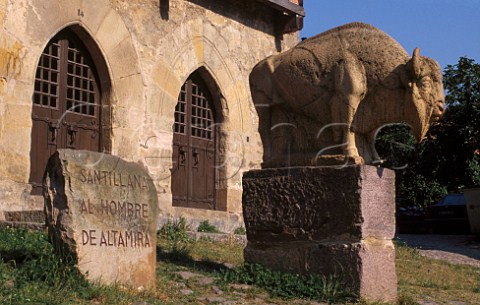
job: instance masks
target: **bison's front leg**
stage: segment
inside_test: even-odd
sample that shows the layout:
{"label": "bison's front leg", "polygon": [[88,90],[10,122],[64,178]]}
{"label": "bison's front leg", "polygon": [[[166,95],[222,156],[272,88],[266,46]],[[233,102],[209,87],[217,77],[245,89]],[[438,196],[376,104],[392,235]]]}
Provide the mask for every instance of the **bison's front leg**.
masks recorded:
{"label": "bison's front leg", "polygon": [[382,159],[379,155],[376,149],[375,144],[376,139],[378,132],[381,128],[379,128],[369,133],[368,143],[370,147],[372,159],[371,162],[371,164],[376,165],[381,165],[385,160]]}
{"label": "bison's front leg", "polygon": [[[359,157],[357,148],[355,144],[355,135],[352,129],[352,123],[357,109],[362,99],[365,97],[367,89],[365,68],[361,62],[354,55],[347,51],[343,52],[343,59],[339,61],[334,70],[335,90],[336,91],[332,101],[332,117],[335,122],[340,123],[344,126],[339,130],[343,131],[344,148],[343,149],[344,154],[351,157]],[[339,138],[337,130],[336,141]]]}

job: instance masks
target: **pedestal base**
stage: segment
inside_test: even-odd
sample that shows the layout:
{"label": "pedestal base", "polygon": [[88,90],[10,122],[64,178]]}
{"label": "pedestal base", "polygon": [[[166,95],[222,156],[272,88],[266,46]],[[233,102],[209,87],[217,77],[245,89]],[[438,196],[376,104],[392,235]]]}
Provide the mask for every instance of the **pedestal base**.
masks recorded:
{"label": "pedestal base", "polygon": [[397,280],[395,268],[395,251],[393,243],[389,241],[372,240],[355,243],[329,243],[311,242],[268,244],[260,244],[249,242],[244,251],[245,262],[260,264],[271,269],[276,270],[301,274],[314,274],[333,275],[337,278],[343,280],[345,284],[359,295],[370,300],[385,301],[395,300],[397,296]]}
{"label": "pedestal base", "polygon": [[397,281],[395,267],[395,250],[392,241],[395,230],[395,181],[393,171],[369,166],[354,165],[343,167],[306,167],[258,170],[245,173],[243,180],[243,206],[248,242],[245,252],[245,261],[260,264],[275,270],[304,274],[339,275],[350,288],[361,297],[375,301],[391,301],[397,299]]}

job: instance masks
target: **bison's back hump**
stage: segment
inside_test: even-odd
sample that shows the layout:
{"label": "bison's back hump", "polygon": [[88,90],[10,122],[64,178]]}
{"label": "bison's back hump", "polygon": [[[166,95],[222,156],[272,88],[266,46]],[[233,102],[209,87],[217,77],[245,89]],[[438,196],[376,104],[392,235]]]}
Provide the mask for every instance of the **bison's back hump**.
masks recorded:
{"label": "bison's back hump", "polygon": [[286,100],[295,100],[299,107],[318,105],[318,102],[323,103],[329,101],[335,89],[335,85],[331,71],[345,56],[346,51],[352,54],[365,66],[368,90],[373,91],[380,83],[389,84],[396,81],[398,77],[393,72],[398,66],[408,62],[409,56],[401,45],[384,32],[370,25],[362,23],[351,23],[333,29],[303,41],[293,48],[285,52],[270,58],[275,67],[274,78],[279,85],[277,89]]}
{"label": "bison's back hump", "polygon": [[303,41],[295,47],[308,50],[317,57],[324,69],[331,69],[331,65],[335,64],[343,58],[343,53],[347,51],[356,55],[364,65],[367,71],[367,75],[375,75],[379,77],[385,76],[399,65],[407,62],[409,58],[408,54],[400,44],[390,36],[384,32],[370,25],[364,23],[354,22],[332,29]]}

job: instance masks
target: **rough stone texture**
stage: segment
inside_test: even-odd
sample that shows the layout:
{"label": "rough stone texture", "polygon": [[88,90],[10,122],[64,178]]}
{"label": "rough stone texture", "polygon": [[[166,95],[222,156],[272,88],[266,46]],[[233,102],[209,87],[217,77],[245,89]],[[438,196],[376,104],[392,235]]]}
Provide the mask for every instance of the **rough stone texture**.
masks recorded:
{"label": "rough stone texture", "polygon": [[44,181],[45,207],[48,231],[57,248],[67,255],[72,255],[77,261],[77,267],[89,280],[106,284],[124,284],[137,288],[155,287],[156,253],[156,236],[158,205],[155,188],[146,170],[139,164],[128,162],[114,156],[79,150],[59,150],[49,160]]}
{"label": "rough stone texture", "polygon": [[[16,183],[15,181],[5,180],[0,180],[0,211],[14,211],[33,210],[37,210],[42,208],[43,204],[43,199],[41,202],[33,199],[30,195],[31,185],[24,183]],[[5,214],[0,212],[0,220],[6,219]]]}
{"label": "rough stone texture", "polygon": [[27,222],[9,221],[0,220],[0,228],[18,228],[37,231],[42,231],[46,229],[46,227],[44,223],[31,222]]}
{"label": "rough stone texture", "polygon": [[5,212],[5,221],[19,222],[23,222],[44,223],[45,221],[45,215],[43,210],[28,210],[24,211],[15,211]]}
{"label": "rough stone texture", "polygon": [[320,274],[337,276],[339,280],[343,280],[347,286],[351,288],[361,296],[373,300],[391,301],[397,298],[397,280],[395,266],[395,249],[391,240],[375,240],[371,239],[361,241],[357,243],[350,243],[338,242],[334,243],[312,242],[278,243],[263,244],[259,243],[249,243],[244,253],[245,260],[251,263],[261,264],[271,269],[302,274]]}
{"label": "rough stone texture", "polygon": [[257,242],[304,241],[331,241],[342,240],[355,242],[365,238],[392,239],[395,232],[394,202],[395,194],[395,186],[394,171],[370,166],[346,166],[341,168],[335,167],[308,167],[267,169],[250,171],[244,174],[243,183],[243,208],[248,241]]}
{"label": "rough stone texture", "polygon": [[327,275],[333,274],[342,276],[348,285],[361,296],[371,300],[386,301],[394,300],[397,296],[394,246],[391,240],[395,232],[395,180],[393,171],[366,165],[352,165],[339,167],[305,167],[256,170],[245,173],[243,180],[243,208],[248,242],[244,253],[245,261],[264,265],[273,269],[303,274],[316,273]]}
{"label": "rough stone texture", "polygon": [[[249,90],[248,76],[254,65],[264,58],[294,46],[298,41],[298,33],[286,34],[281,37],[275,35],[275,17],[281,13],[256,0],[245,1],[181,0],[158,1],[144,0],[133,1],[117,0],[22,0],[10,1],[0,0],[0,179],[8,181],[7,189],[14,189],[12,196],[3,196],[4,185],[0,183],[0,211],[30,209],[30,199],[21,195],[28,184],[30,168],[31,119],[35,72],[41,52],[50,39],[66,26],[77,25],[93,38],[108,65],[111,87],[109,95],[112,108],[111,153],[129,161],[140,162],[147,168],[157,189],[161,216],[167,218],[182,216],[188,219],[217,220],[220,229],[228,231],[241,225],[241,176],[244,171],[260,167],[262,150],[258,127],[258,119]],[[215,82],[218,112],[222,118],[218,150],[223,166],[218,169],[217,198],[228,212],[213,211],[202,213],[195,209],[176,209],[171,205],[172,129],[175,107],[181,87],[189,75],[200,68]]]}
{"label": "rough stone texture", "polygon": [[431,123],[437,120],[444,110],[444,94],[441,68],[434,60],[421,56],[418,48],[414,50],[412,59],[394,39],[372,26],[361,23],[350,23],[305,40],[293,48],[281,54],[269,57],[255,66],[249,77],[253,99],[259,115],[260,133],[264,146],[263,167],[307,166],[315,163],[315,159],[324,155],[341,154],[354,158],[360,156],[369,164],[380,159],[374,147],[376,132],[387,124],[396,123],[408,123],[419,141],[424,137]]}

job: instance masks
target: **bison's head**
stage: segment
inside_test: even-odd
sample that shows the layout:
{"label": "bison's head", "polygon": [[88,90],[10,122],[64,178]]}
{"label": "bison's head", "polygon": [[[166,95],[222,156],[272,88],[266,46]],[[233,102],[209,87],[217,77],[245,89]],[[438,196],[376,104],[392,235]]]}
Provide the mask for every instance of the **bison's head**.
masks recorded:
{"label": "bison's head", "polygon": [[416,48],[411,59],[407,63],[405,67],[404,80],[407,87],[405,110],[405,121],[411,125],[414,134],[418,141],[421,141],[425,136],[431,124],[439,119],[443,113],[445,100],[441,68],[437,62],[427,57],[420,56],[420,50]]}

